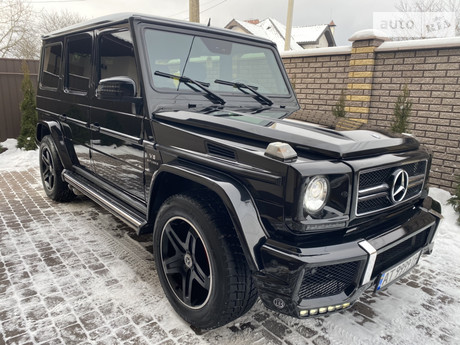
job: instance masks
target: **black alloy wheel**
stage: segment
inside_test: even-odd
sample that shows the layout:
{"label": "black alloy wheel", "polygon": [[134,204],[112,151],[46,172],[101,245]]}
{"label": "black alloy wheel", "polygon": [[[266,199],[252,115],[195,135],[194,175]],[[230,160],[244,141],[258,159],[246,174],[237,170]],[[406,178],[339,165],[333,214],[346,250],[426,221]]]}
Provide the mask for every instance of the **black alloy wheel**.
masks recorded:
{"label": "black alloy wheel", "polygon": [[40,159],[40,166],[42,174],[43,182],[44,187],[49,191],[52,191],[55,186],[56,180],[56,174],[53,160],[52,155],[48,146],[44,146],[41,152]]}
{"label": "black alloy wheel", "polygon": [[197,309],[202,307],[209,299],[212,287],[212,277],[211,272],[212,268],[207,251],[200,236],[194,226],[187,219],[180,217],[173,217],[168,221],[164,227],[161,238],[161,256],[164,271],[169,285],[176,295],[177,298],[188,307],[192,309]]}
{"label": "black alloy wheel", "polygon": [[257,300],[257,291],[245,257],[227,211],[219,199],[202,191],[195,191],[194,193],[173,195],[163,203],[156,217],[153,240],[155,263],[161,285],[171,305],[183,319],[199,329],[210,329],[222,326],[247,312]]}
{"label": "black alloy wheel", "polygon": [[63,167],[53,140],[48,134],[47,136],[43,137],[40,144],[39,157],[39,161],[40,173],[45,193],[53,200],[58,201],[71,201],[76,195],[69,189],[68,184],[63,181],[61,175],[64,168]]}

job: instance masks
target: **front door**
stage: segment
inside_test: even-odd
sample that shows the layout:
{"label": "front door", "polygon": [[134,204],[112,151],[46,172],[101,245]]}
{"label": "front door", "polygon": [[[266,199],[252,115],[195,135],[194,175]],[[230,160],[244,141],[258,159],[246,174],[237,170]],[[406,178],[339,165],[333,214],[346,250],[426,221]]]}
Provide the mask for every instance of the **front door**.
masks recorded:
{"label": "front door", "polygon": [[[142,201],[145,201],[144,184],[144,151],[142,143],[142,128],[143,118],[142,109],[133,102],[115,100],[110,101],[93,98],[91,113],[91,138],[92,155],[95,173],[117,188],[136,197]],[[97,63],[97,85],[99,80],[112,77],[128,77],[135,81],[139,97],[139,86],[138,75],[135,61],[133,43],[129,29],[115,29],[99,33],[97,40],[98,44]]]}

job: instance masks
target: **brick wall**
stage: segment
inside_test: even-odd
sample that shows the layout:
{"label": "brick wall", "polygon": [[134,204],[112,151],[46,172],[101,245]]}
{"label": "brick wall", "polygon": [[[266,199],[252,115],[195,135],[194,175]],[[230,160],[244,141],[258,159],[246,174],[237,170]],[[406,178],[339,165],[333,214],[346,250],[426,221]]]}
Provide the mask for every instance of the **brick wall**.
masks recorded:
{"label": "brick wall", "polygon": [[[346,91],[348,80],[348,76],[350,60],[350,49],[324,48],[319,48],[314,50],[317,55],[295,57],[287,58],[283,58],[284,63],[292,84],[296,91],[298,99],[303,109],[313,111],[311,115],[312,116],[319,112],[331,112],[332,108],[336,103],[341,94],[342,90]],[[304,120],[309,120],[305,117]]]}
{"label": "brick wall", "polygon": [[342,91],[346,98],[347,117],[366,119],[368,126],[389,129],[393,122],[394,105],[406,84],[410,92],[409,97],[413,104],[409,124],[410,132],[433,151],[434,156],[431,174],[431,185],[453,192],[456,185],[456,177],[460,175],[460,87],[459,83],[460,71],[460,38],[411,41],[389,42],[371,30],[365,30],[354,35],[350,39],[353,43],[352,47],[325,48],[299,52],[283,53],[283,60],[303,111],[293,115],[298,119],[325,124],[333,122],[332,109],[338,101]]}

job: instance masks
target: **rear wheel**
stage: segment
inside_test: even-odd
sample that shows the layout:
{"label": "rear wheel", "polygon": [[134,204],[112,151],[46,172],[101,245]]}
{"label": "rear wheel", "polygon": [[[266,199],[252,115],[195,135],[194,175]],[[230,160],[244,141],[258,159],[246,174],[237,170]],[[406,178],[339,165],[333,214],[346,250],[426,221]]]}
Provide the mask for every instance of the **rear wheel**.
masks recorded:
{"label": "rear wheel", "polygon": [[252,277],[239,243],[231,225],[230,219],[221,211],[214,210],[219,203],[214,200],[196,199],[186,195],[174,195],[167,200],[160,209],[154,229],[154,251],[156,265],[161,284],[170,303],[182,318],[196,327],[203,329],[209,329],[221,326],[239,317],[251,308],[257,297]]}
{"label": "rear wheel", "polygon": [[69,189],[67,184],[62,179],[61,174],[63,170],[63,167],[58,155],[55,145],[51,137],[48,135],[41,140],[39,154],[40,166],[40,171],[42,182],[45,192],[52,200],[59,201],[68,201],[74,198],[75,194]]}

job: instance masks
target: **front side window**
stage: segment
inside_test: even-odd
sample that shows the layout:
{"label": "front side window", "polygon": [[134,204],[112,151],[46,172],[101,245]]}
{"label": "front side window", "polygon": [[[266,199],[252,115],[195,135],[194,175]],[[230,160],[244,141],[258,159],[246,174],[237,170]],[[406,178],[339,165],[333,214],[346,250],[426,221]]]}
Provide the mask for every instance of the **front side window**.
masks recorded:
{"label": "front side window", "polygon": [[122,30],[103,34],[101,35],[99,42],[99,80],[112,77],[128,77],[134,81],[139,86],[134,53],[133,42],[130,32],[127,30]]}
{"label": "front side window", "polygon": [[58,87],[60,72],[61,62],[62,48],[62,44],[55,44],[51,45],[44,46],[43,68],[41,78],[41,86],[55,89]]}
{"label": "front side window", "polygon": [[67,59],[68,65],[66,83],[67,89],[74,91],[87,92],[89,88],[89,83],[91,75],[91,63],[92,41],[92,37],[88,34],[69,39],[67,51]]}
{"label": "front side window", "polygon": [[145,39],[154,88],[172,91],[191,90],[186,86],[174,79],[154,75],[157,71],[179,76],[185,76],[195,80],[209,84],[209,89],[222,94],[228,93],[241,95],[241,91],[234,87],[214,82],[218,80],[233,82],[238,82],[253,86],[262,94],[272,96],[288,96],[289,92],[279,66],[272,50],[268,48],[191,35],[147,29],[145,33]]}

